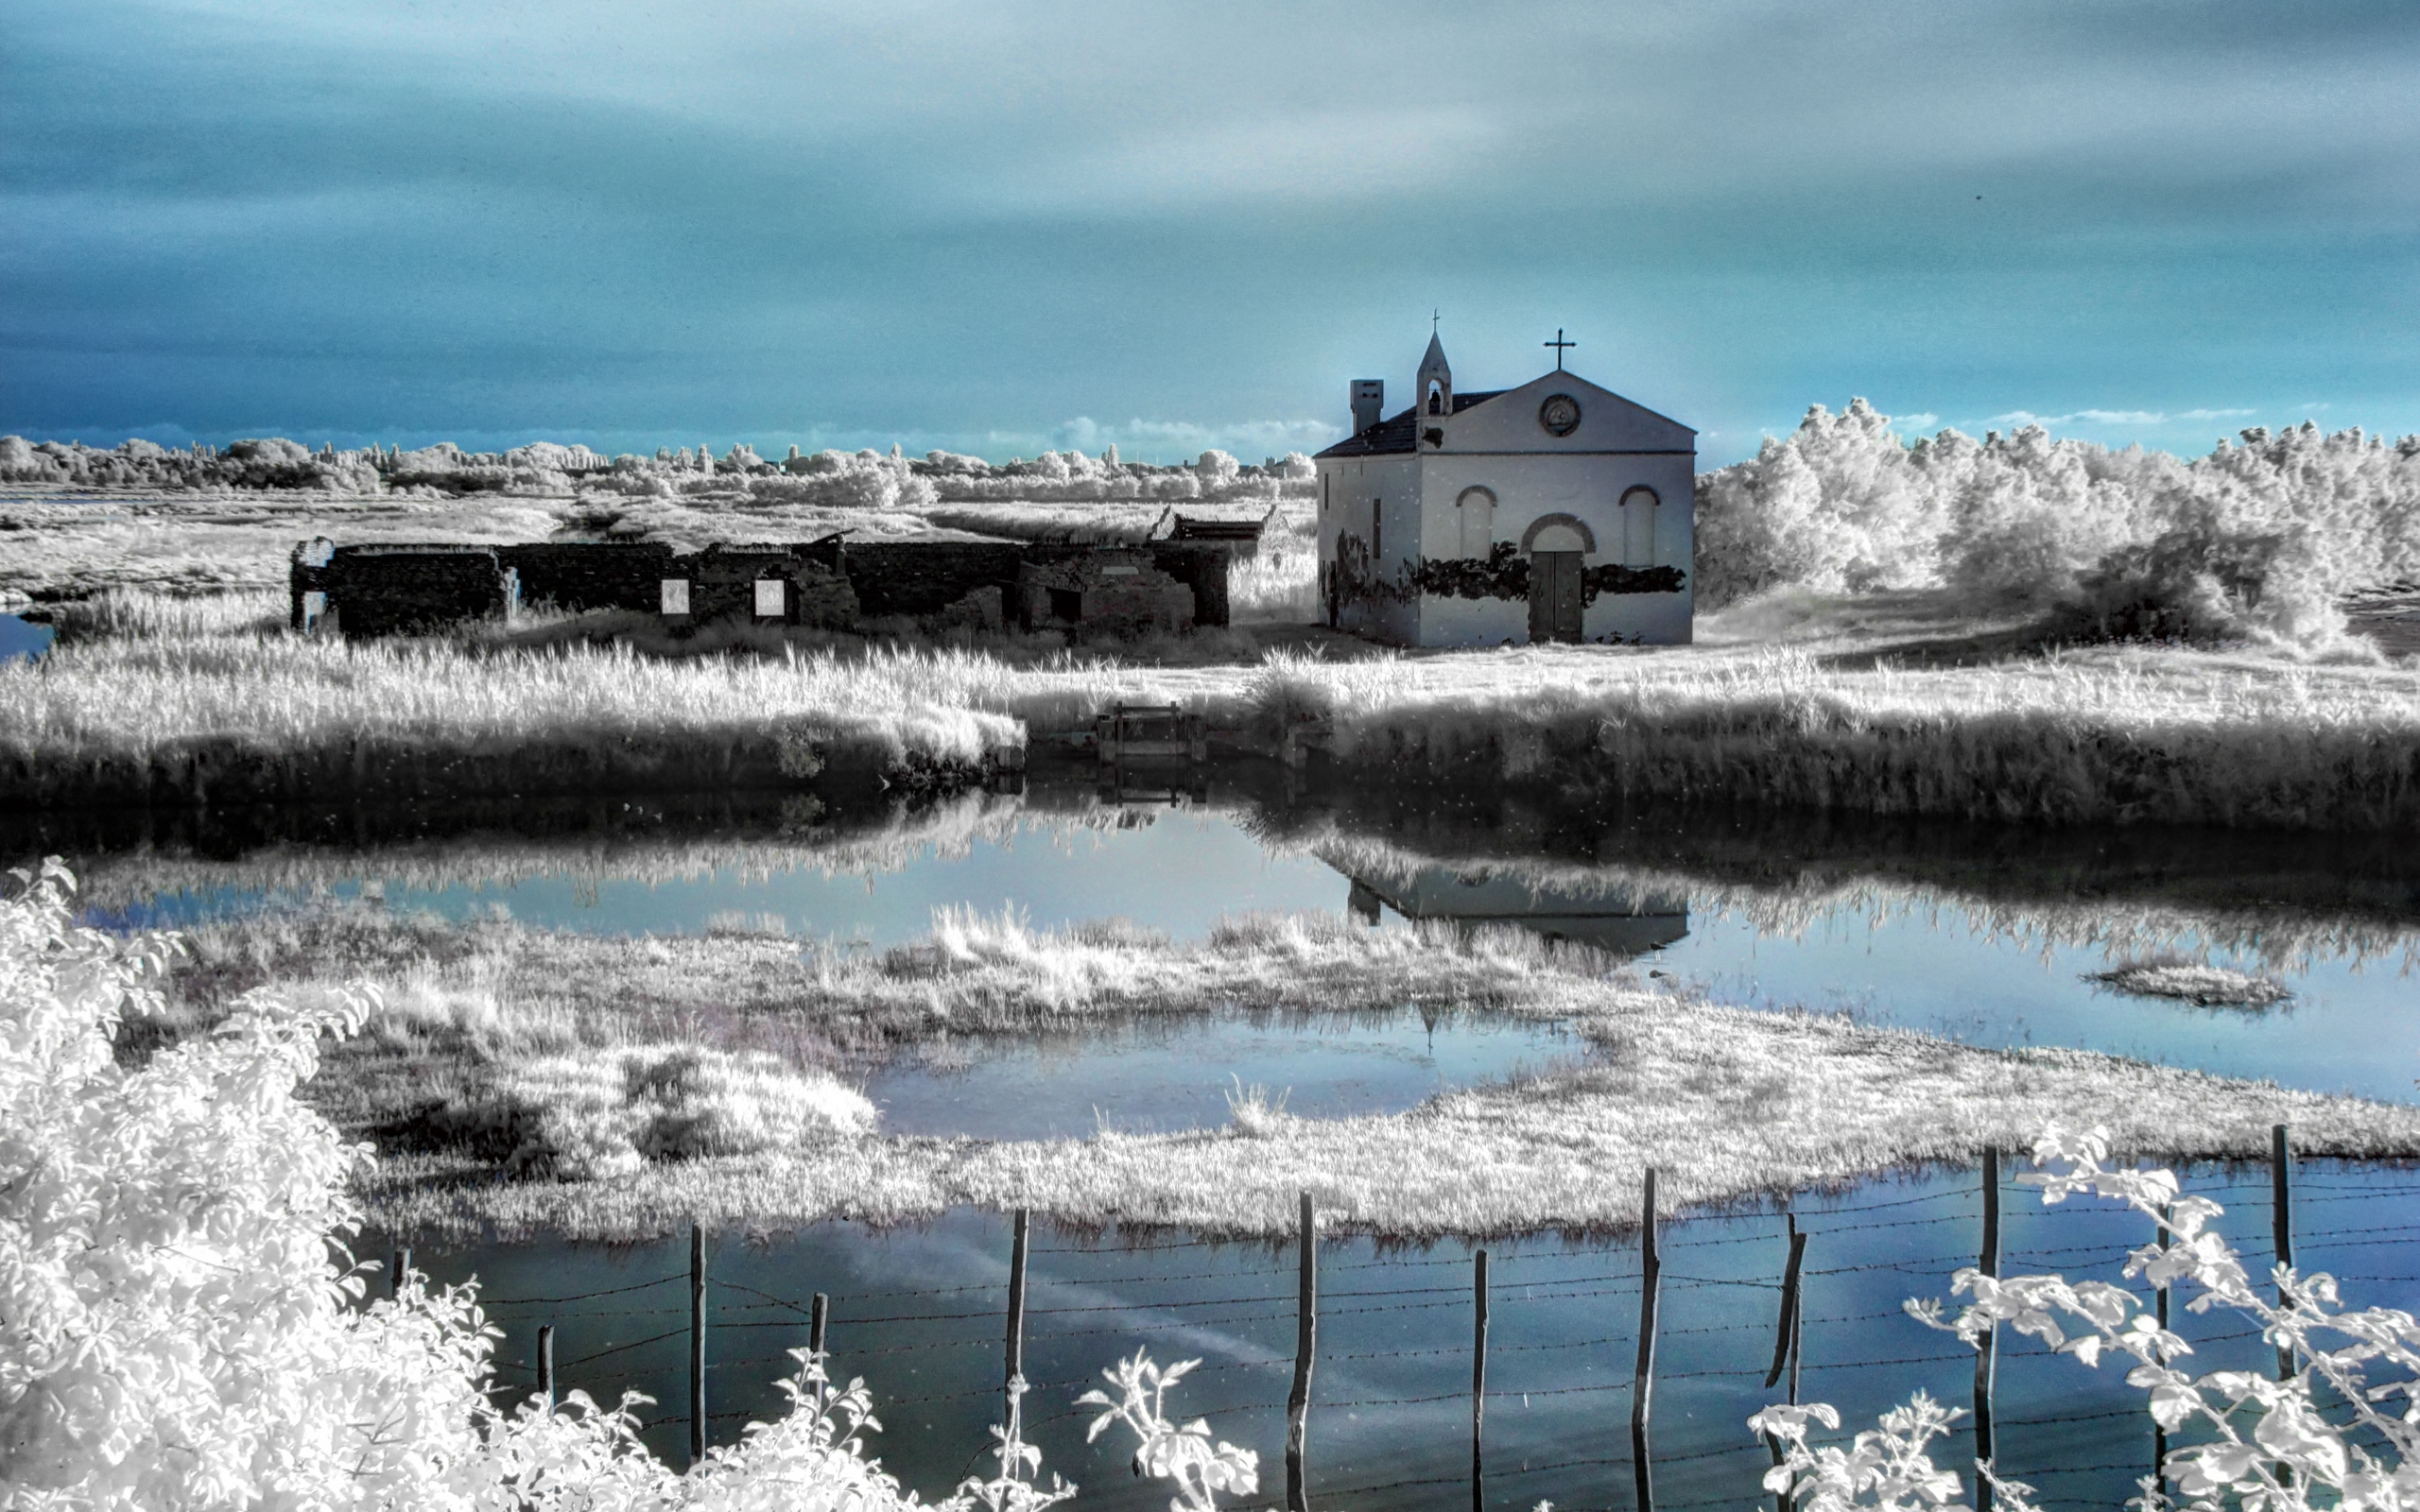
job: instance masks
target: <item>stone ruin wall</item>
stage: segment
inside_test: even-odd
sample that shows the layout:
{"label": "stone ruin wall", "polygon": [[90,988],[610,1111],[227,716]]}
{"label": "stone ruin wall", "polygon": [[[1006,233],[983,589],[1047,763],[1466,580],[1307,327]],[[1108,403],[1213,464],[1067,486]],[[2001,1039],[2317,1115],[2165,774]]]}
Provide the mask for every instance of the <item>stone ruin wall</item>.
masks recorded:
{"label": "stone ruin wall", "polygon": [[[894,619],[996,629],[1011,617],[1027,628],[1054,625],[1113,632],[1144,623],[1162,627],[1222,627],[1230,623],[1227,576],[1233,548],[1222,543],[1160,542],[1145,547],[987,541],[891,541],[854,545],[829,537],[813,542],[711,546],[685,556],[660,542],[547,542],[490,546],[299,543],[290,568],[291,624],[302,630],[330,610],[348,637],[395,634],[504,614],[514,605],[549,605],[562,610],[619,610],[662,615],[666,580],[688,582],[689,613],[662,617],[676,628],[737,616],[757,619],[754,583],[770,576],[787,583],[781,623],[848,629]],[[1037,618],[1025,581],[1035,571],[1082,583],[1083,610],[1074,622],[1051,614],[1046,593]],[[1138,581],[1120,585],[1102,567],[1131,565]]]}

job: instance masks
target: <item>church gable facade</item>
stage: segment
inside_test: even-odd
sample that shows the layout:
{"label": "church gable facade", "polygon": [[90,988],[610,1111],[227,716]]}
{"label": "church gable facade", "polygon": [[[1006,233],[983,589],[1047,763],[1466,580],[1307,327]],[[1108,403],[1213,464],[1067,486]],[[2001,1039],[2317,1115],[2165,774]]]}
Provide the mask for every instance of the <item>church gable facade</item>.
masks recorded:
{"label": "church gable facade", "polygon": [[1513,389],[1458,394],[1440,342],[1433,337],[1415,379],[1413,406],[1383,419],[1383,383],[1358,379],[1351,386],[1356,435],[1318,454],[1320,583],[1325,619],[1333,627],[1400,645],[1457,646],[1531,643],[1685,644],[1692,638],[1694,431],[1561,369]]}

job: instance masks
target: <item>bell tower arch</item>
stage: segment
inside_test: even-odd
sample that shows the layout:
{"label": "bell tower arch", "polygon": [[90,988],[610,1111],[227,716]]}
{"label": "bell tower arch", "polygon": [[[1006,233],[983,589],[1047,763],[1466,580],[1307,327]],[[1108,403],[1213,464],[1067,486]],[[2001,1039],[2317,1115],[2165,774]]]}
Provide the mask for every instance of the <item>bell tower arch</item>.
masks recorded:
{"label": "bell tower arch", "polygon": [[1415,382],[1416,406],[1420,420],[1424,424],[1430,417],[1448,418],[1453,414],[1453,379],[1440,338],[1432,332],[1432,337],[1419,368]]}

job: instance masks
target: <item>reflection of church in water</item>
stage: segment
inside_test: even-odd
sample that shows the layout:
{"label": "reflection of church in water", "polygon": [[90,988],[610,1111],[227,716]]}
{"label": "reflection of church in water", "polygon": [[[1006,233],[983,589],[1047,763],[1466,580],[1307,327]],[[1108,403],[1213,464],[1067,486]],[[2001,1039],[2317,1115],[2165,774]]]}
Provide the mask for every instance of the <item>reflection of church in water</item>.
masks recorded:
{"label": "reflection of church in water", "polygon": [[1441,866],[1425,866],[1409,871],[1367,877],[1349,873],[1348,912],[1367,923],[1377,923],[1383,907],[1412,920],[1446,920],[1467,926],[1511,924],[1557,940],[1566,940],[1626,955],[1644,954],[1679,941],[1689,932],[1686,894],[1616,885],[1534,883],[1481,869],[1466,872]]}

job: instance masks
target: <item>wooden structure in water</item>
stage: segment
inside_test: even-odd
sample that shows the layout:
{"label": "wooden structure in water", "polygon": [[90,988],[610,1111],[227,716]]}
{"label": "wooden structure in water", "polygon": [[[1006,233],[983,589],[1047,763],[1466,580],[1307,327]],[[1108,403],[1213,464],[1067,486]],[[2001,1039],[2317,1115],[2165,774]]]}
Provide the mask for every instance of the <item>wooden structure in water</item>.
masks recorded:
{"label": "wooden structure in water", "polygon": [[1368,922],[1376,922],[1382,905],[1408,919],[1447,920],[1462,925],[1512,924],[1555,939],[1570,940],[1624,955],[1641,954],[1679,941],[1688,934],[1688,907],[1685,894],[1621,885],[1599,886],[1528,880],[1509,870],[1458,869],[1431,864],[1402,872],[1349,873],[1348,912]]}

